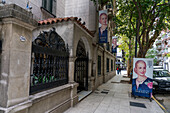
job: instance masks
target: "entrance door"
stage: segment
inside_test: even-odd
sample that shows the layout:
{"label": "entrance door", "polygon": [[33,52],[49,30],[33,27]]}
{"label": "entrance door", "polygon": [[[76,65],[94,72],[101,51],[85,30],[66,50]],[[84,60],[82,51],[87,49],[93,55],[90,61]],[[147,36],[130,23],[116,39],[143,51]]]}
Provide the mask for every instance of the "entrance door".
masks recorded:
{"label": "entrance door", "polygon": [[88,58],[85,50],[84,43],[80,40],[78,44],[76,54],[77,58],[75,62],[75,69],[74,73],[75,71],[74,78],[75,82],[79,83],[79,85],[77,89],[78,93],[79,92],[83,90],[88,90]]}

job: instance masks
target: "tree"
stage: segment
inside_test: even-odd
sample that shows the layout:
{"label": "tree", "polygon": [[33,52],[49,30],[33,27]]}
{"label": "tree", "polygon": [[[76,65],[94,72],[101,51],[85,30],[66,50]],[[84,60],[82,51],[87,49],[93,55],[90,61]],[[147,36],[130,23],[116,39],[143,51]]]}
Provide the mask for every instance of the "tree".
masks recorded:
{"label": "tree", "polygon": [[[170,10],[169,5],[170,7],[170,2],[167,1],[169,0],[116,0],[117,10],[117,14],[114,18],[113,20],[116,22],[117,27],[114,29],[115,33],[116,34],[121,35],[125,35],[130,38],[133,37],[137,37],[137,41],[139,46],[138,51],[137,57],[141,58],[145,58],[145,56],[149,48],[152,47],[153,44],[157,38],[160,34],[163,29],[167,29],[165,28],[170,26],[168,22],[170,14]],[[153,32],[153,34],[150,38],[150,32]]]}
{"label": "tree", "polygon": [[[169,0],[115,0],[116,2],[117,13],[118,14],[114,15],[113,21],[115,22],[116,26],[117,27],[113,28],[114,33],[120,36],[127,36],[129,39],[130,40],[136,37],[137,37],[137,41],[139,46],[138,51],[137,57],[144,58],[149,48],[151,48],[153,44],[157,38],[160,34],[163,29],[170,28],[169,20],[170,14],[170,4]],[[98,4],[105,4],[108,2],[112,2],[112,4],[114,0],[91,0],[92,1],[95,3],[98,1]],[[153,34],[150,38],[150,32],[153,32]]]}
{"label": "tree", "polygon": [[135,55],[135,47],[134,38],[129,38],[125,36],[121,36],[121,38],[119,38],[119,43],[121,43],[119,46],[120,49],[125,51],[126,55],[125,54],[125,58],[127,62],[126,61],[127,65],[127,73],[130,78],[130,71],[131,73],[133,66],[132,68],[133,64],[133,58]]}
{"label": "tree", "polygon": [[[130,41],[134,40],[136,37],[138,44],[138,50],[137,57],[141,58],[145,58],[145,56],[147,52],[152,46],[155,41],[160,34],[163,29],[170,28],[169,21],[170,13],[170,4],[169,0],[110,0],[116,2],[116,15],[113,15],[113,20],[116,25],[115,29],[114,27],[113,30],[114,34],[120,36],[127,37],[129,42],[129,54],[132,54],[131,48],[132,46]],[[104,0],[105,2],[111,1],[109,0]],[[103,4],[102,2],[98,2],[98,4]],[[131,72],[132,68],[130,68],[129,72],[127,73]],[[151,31],[154,34],[150,35]],[[92,1],[96,1],[98,0],[92,0]],[[130,62],[131,66],[129,67],[132,67],[132,65]],[[99,0],[99,1],[103,1],[103,0]]]}
{"label": "tree", "polygon": [[[167,1],[169,0],[116,0],[117,13],[114,17],[113,20],[116,24],[116,26],[117,27],[113,28],[114,34],[116,34],[120,36],[128,37],[129,41],[129,42],[135,39],[136,37],[138,44],[138,50],[137,57],[141,58],[145,58],[145,56],[147,52],[152,46],[155,41],[160,34],[163,29],[166,29],[166,27],[169,27],[168,19],[169,21],[170,9],[169,7],[170,3]],[[132,69],[133,65],[132,60],[128,68],[128,76]],[[129,54],[132,54],[133,51],[131,51],[132,44],[130,42],[129,45]],[[132,58],[129,58],[130,61]]]}

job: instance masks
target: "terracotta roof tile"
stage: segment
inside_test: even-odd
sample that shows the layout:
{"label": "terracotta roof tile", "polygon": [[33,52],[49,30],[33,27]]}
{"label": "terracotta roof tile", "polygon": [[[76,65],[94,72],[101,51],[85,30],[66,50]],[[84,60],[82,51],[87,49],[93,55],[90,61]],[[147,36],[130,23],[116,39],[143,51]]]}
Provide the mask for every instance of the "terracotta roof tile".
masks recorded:
{"label": "terracotta roof tile", "polygon": [[39,27],[40,25],[44,25],[56,23],[58,22],[69,21],[69,20],[77,22],[80,26],[84,29],[92,36],[94,36],[94,34],[85,27],[80,21],[80,19],[79,21],[77,17],[66,17],[64,18],[50,18],[46,20],[42,20],[38,22]]}

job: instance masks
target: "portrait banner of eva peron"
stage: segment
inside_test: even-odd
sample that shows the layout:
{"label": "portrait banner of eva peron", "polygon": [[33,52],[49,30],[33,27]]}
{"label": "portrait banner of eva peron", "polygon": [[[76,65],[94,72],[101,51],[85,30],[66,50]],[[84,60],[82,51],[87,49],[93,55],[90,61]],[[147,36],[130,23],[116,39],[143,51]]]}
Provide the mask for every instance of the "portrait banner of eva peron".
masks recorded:
{"label": "portrait banner of eva peron", "polygon": [[107,31],[108,33],[107,29],[108,21],[107,10],[100,10],[99,13],[99,43],[107,43]]}
{"label": "portrait banner of eva peron", "polygon": [[153,59],[143,58],[134,58],[133,61],[133,71],[132,86],[132,95],[136,96],[145,97],[151,98],[152,94],[153,82]]}

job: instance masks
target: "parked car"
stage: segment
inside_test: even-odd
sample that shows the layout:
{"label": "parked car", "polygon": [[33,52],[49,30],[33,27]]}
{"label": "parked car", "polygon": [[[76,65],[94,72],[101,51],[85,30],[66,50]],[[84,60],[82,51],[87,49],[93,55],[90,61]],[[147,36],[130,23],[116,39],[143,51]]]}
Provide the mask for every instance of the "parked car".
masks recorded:
{"label": "parked car", "polygon": [[154,70],[153,73],[153,92],[154,94],[159,93],[170,93],[170,73],[166,70]]}

